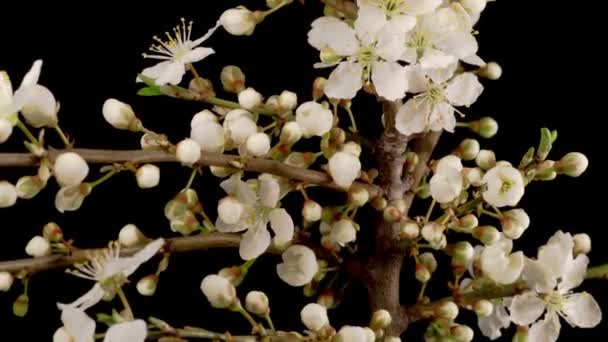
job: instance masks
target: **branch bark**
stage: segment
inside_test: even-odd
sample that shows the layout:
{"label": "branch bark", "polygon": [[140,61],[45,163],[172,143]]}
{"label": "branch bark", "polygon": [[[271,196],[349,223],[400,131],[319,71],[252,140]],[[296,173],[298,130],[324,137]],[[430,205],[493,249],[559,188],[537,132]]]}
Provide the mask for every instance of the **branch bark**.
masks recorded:
{"label": "branch bark", "polygon": [[[290,166],[282,162],[260,158],[253,158],[243,159],[238,156],[214,153],[203,153],[197,165],[228,167],[263,173],[268,173],[300,181],[318,185],[340,191],[346,190],[333,183],[331,178],[327,173],[323,172]],[[96,163],[109,164],[123,162],[130,162],[135,164],[154,163],[178,163],[174,154],[159,150],[114,150],[80,149],[63,150],[59,149],[50,149],[47,156],[53,161],[59,154],[70,151],[77,153],[89,163]],[[36,165],[37,159],[29,153],[0,153],[0,167],[20,167]],[[364,183],[355,183],[359,186],[366,188],[372,198],[380,194],[380,189],[376,186]]]}

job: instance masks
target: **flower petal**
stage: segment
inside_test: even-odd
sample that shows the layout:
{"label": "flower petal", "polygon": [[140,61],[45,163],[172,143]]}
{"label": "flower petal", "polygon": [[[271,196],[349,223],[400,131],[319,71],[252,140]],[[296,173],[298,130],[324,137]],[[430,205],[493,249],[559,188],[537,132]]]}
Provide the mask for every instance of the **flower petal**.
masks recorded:
{"label": "flower petal", "polygon": [[35,84],[28,86],[19,88],[14,95],[14,106],[20,110],[27,123],[36,128],[39,128],[45,126],[54,126],[57,122],[57,103],[55,97],[49,89],[40,85]]}
{"label": "flower petal", "polygon": [[38,82],[41,71],[41,69],[43,62],[42,60],[36,60],[33,64],[29,71],[28,71],[24,77],[20,86],[20,88],[27,87],[27,86],[36,85]]}
{"label": "flower petal", "polygon": [[447,67],[452,64],[453,64],[458,60],[453,56],[445,53],[439,50],[431,48],[426,48],[420,60],[420,65],[425,69],[442,69]]}
{"label": "flower petal", "polygon": [[[224,222],[218,217],[215,224],[215,228],[220,232],[225,233],[233,233],[242,231],[247,229],[248,227],[242,220],[234,224],[228,224]],[[247,213],[242,214],[247,216]]]}
{"label": "flower petal", "polygon": [[493,311],[491,315],[487,317],[482,317],[478,318],[478,325],[483,335],[493,340],[494,340],[502,336],[501,329],[505,329],[509,327],[511,323],[510,317],[506,310],[504,305],[501,300],[498,302],[494,303],[494,307]]}
{"label": "flower petal", "polygon": [[145,321],[138,319],[139,320],[130,321],[122,323],[112,325],[107,331],[103,342],[144,342],[147,336],[147,327]]}
{"label": "flower petal", "polygon": [[561,327],[558,316],[554,311],[550,311],[545,315],[544,319],[532,325],[528,332],[528,341],[541,342],[553,342],[557,341]]}
{"label": "flower petal", "polygon": [[363,67],[361,64],[350,61],[346,61],[339,64],[330,75],[325,86],[325,93],[329,98],[342,99],[352,99],[363,85],[362,80]]}
{"label": "flower petal", "polygon": [[239,249],[239,253],[242,259],[246,260],[250,260],[255,258],[264,253],[270,244],[271,237],[266,227],[266,223],[261,223],[253,227],[249,228],[245,234],[243,234]]}
{"label": "flower petal", "polygon": [[546,308],[546,305],[542,299],[533,291],[527,291],[520,295],[515,296],[512,301],[509,308],[511,320],[518,325],[528,325],[538,320]]}
{"label": "flower petal", "polygon": [[407,0],[407,12],[411,14],[417,15],[421,15],[428,14],[434,12],[437,7],[442,4],[442,0]]}
{"label": "flower petal", "polygon": [[399,110],[395,118],[395,127],[401,134],[410,135],[425,131],[427,127],[427,118],[431,110],[429,101],[422,97],[416,97],[407,101]]}
{"label": "flower petal", "polygon": [[393,101],[404,97],[408,86],[405,67],[401,66],[396,62],[387,62],[377,61],[373,63],[372,72],[372,78],[377,94],[388,100]]}
{"label": "flower petal", "polygon": [[356,37],[354,30],[343,21],[333,17],[322,17],[315,20],[312,24],[312,28],[308,34],[308,43],[318,50],[328,47],[332,49],[338,56],[350,56],[355,54],[359,48],[359,42]]}
{"label": "flower petal", "polygon": [[270,226],[274,233],[275,233],[274,242],[277,246],[282,246],[292,240],[294,235],[294,224],[292,219],[288,212],[282,208],[277,209],[273,209],[269,214]]}
{"label": "flower petal", "polygon": [[480,95],[484,89],[482,85],[478,80],[477,76],[472,73],[467,72],[459,75],[454,78],[446,88],[445,93],[447,99],[453,106],[468,106],[474,103]]}
{"label": "flower petal", "polygon": [[524,280],[525,280],[529,287],[540,293],[547,293],[553,290],[557,284],[557,280],[548,269],[543,266],[540,262],[527,258],[526,257],[524,268],[522,274]]}
{"label": "flower petal", "polygon": [[579,254],[575,259],[568,263],[565,269],[560,283],[558,287],[559,293],[566,293],[572,289],[577,287],[582,283],[585,278],[586,273],[589,262],[589,258],[583,254]]}
{"label": "flower petal", "polygon": [[219,20],[218,20],[215,25],[215,26],[211,28],[201,37],[197,39],[192,42],[192,46],[197,46],[201,44],[205,41],[219,28],[221,24]]}
{"label": "flower petal", "polygon": [[260,200],[263,205],[268,208],[275,208],[279,200],[280,194],[280,187],[278,182],[275,178],[269,177],[264,177],[259,179],[259,192]]}
{"label": "flower petal", "polygon": [[406,76],[408,84],[408,92],[416,94],[417,93],[424,92],[427,88],[429,82],[425,74],[419,65],[409,65],[405,67]]}
{"label": "flower petal", "polygon": [[210,48],[202,47],[197,47],[191,51],[186,54],[181,60],[181,62],[186,63],[194,63],[199,61],[209,56],[210,55],[215,53],[214,49]]}
{"label": "flower petal", "polygon": [[440,102],[442,103],[435,104],[429,116],[429,128],[434,131],[438,131],[445,130],[449,132],[454,132],[456,124],[456,120],[454,114],[454,108],[449,104],[445,102]]}
{"label": "flower petal", "polygon": [[550,271],[555,278],[559,278],[563,276],[567,265],[573,261],[573,241],[572,236],[561,231],[557,231],[549,240],[547,244],[540,247],[538,254],[538,261],[546,268]]}
{"label": "flower petal", "polygon": [[363,44],[363,45],[370,46],[375,40],[377,35],[387,22],[386,16],[383,10],[379,7],[372,5],[362,4],[359,8],[358,15],[355,24],[355,29],[358,37]]}
{"label": "flower petal", "polygon": [[170,62],[161,70],[159,75],[155,82],[156,85],[164,85],[169,84],[176,85],[180,83],[185,73],[185,66],[183,63],[175,62]]}
{"label": "flower petal", "polygon": [[73,338],[74,342],[88,342],[93,340],[96,325],[94,320],[85,313],[83,309],[71,307],[67,307],[62,310],[61,317],[62,323],[69,334]]}
{"label": "flower petal", "polygon": [[160,77],[161,73],[173,62],[166,60],[168,61],[163,61],[158,63],[153,66],[144,69],[141,73],[144,76],[148,77],[152,79],[156,79]]}
{"label": "flower petal", "polygon": [[98,303],[105,296],[105,292],[97,282],[89,291],[70,304],[66,304],[58,303],[58,307],[63,310],[64,310],[68,307],[78,308],[82,310],[86,310],[91,307]]}
{"label": "flower petal", "polygon": [[583,293],[577,293],[570,296],[564,304],[561,311],[563,314],[565,319],[573,326],[584,328],[592,328],[598,325],[602,318],[602,312],[600,306],[590,294],[585,292]]}

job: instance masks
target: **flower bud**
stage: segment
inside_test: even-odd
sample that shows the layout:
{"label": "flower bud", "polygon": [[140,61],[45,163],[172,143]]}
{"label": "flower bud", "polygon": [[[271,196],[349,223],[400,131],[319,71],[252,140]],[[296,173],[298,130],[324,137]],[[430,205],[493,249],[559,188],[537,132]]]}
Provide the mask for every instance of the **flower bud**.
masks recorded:
{"label": "flower bud", "polygon": [[11,273],[2,271],[4,272],[0,272],[0,291],[5,292],[9,291],[13,283],[14,279]]}
{"label": "flower bud", "polygon": [[478,167],[479,166],[482,170],[486,171],[492,168],[496,165],[496,157],[493,151],[489,150],[480,150],[475,160]]}
{"label": "flower bud", "polygon": [[52,128],[56,126],[58,121],[57,115],[58,109],[58,104],[51,91],[47,88],[38,84],[34,84],[26,87],[21,87],[15,94],[15,98],[19,97],[24,102],[20,111],[26,123],[35,128],[40,128],[44,126]]}
{"label": "flower bud", "polygon": [[430,222],[423,227],[421,232],[424,239],[428,242],[433,245],[441,245],[441,241],[445,239],[445,235],[443,233],[445,229],[444,225],[437,224],[439,223]]}
{"label": "flower bud", "polygon": [[229,176],[232,172],[232,169],[227,167],[215,166],[210,166],[210,171],[215,177],[222,178]]}
{"label": "flower bud", "polygon": [[223,127],[216,121],[200,122],[199,120],[195,123],[196,116],[192,121],[192,125],[190,133],[190,137],[199,144],[202,151],[213,153],[220,153],[224,150],[226,141],[226,133]]}
{"label": "flower bud", "polygon": [[478,226],[478,218],[473,214],[467,214],[459,219],[460,224],[460,228],[463,228],[471,231],[476,227]]}
{"label": "flower bud", "polygon": [[303,133],[301,128],[298,123],[294,121],[290,121],[285,124],[282,129],[280,137],[280,140],[282,143],[292,145],[299,141],[302,137]]}
{"label": "flower bud", "polygon": [[262,316],[267,315],[270,311],[269,304],[269,300],[265,293],[258,291],[251,291],[246,295],[245,305],[246,309],[250,312],[257,315]]}
{"label": "flower bud", "polygon": [[413,221],[402,221],[400,227],[400,238],[404,240],[413,240],[417,239],[420,234],[420,229],[417,223]]}
{"label": "flower bud", "polygon": [[258,21],[254,12],[252,12],[244,7],[241,6],[236,8],[226,10],[220,17],[219,22],[224,28],[227,32],[233,35],[239,36],[240,35],[251,35],[253,32]]}
{"label": "flower bud", "polygon": [[245,76],[241,69],[236,66],[230,65],[224,67],[221,72],[220,79],[221,77],[221,82],[225,91],[235,93],[240,93],[245,87]]}
{"label": "flower bud", "polygon": [[431,252],[427,252],[420,254],[419,259],[422,264],[432,273],[437,269],[438,265],[438,264],[434,256]]}
{"label": "flower bud", "polygon": [[373,198],[371,202],[372,207],[378,211],[384,210],[388,204],[388,202],[385,197],[376,196],[378,197]]}
{"label": "flower bud", "polygon": [[325,84],[327,83],[327,79],[321,77],[317,77],[313,83],[312,95],[315,102],[316,101],[320,99],[324,96],[324,92]]}
{"label": "flower bud", "polygon": [[199,161],[201,154],[201,148],[199,144],[193,139],[188,138],[183,140],[177,144],[176,152],[176,156],[178,161],[185,165],[192,165]]}
{"label": "flower bud", "polygon": [[497,134],[498,128],[498,123],[493,118],[489,117],[485,117],[474,123],[472,129],[482,137],[485,138],[490,138]]}
{"label": "flower bud", "polygon": [[479,187],[483,185],[483,179],[484,173],[480,168],[476,167],[474,168],[465,168],[463,169],[463,173],[467,182],[471,185],[475,187]]}
{"label": "flower bud", "polygon": [[330,236],[333,242],[337,244],[342,247],[351,242],[356,240],[356,230],[353,223],[350,219],[341,219],[333,224]]}
{"label": "flower bud", "polygon": [[464,139],[454,153],[458,156],[463,160],[467,161],[475,159],[480,150],[480,145],[478,141],[474,139]]}
{"label": "flower bud", "polygon": [[362,187],[358,186],[354,186],[349,189],[348,194],[348,203],[352,205],[357,207],[361,207],[367,203],[369,199],[369,191],[366,189]]}
{"label": "flower bud", "polygon": [[127,224],[120,230],[119,235],[119,241],[122,246],[128,247],[132,247],[141,244],[145,241],[145,237],[143,233],[139,230],[137,226],[133,224]]}
{"label": "flower bud", "polygon": [[166,136],[160,135],[153,133],[144,133],[140,139],[140,146],[142,150],[161,150],[164,146],[168,145],[168,141]]}
{"label": "flower bud", "polygon": [[159,280],[157,276],[153,274],[142,278],[137,282],[136,288],[139,294],[143,296],[153,296],[157,288],[158,280]]}
{"label": "flower bud", "polygon": [[[486,78],[490,80],[498,80],[502,75],[502,67],[498,63],[494,62],[488,62],[487,64],[478,70],[476,74],[481,77]],[[488,0],[463,0],[467,3],[483,4],[483,8]],[[470,7],[478,7],[480,6],[474,5]],[[482,11],[474,11],[478,13]]]}
{"label": "flower bud", "polygon": [[344,325],[338,332],[333,342],[372,342],[375,340],[375,336],[372,338],[369,333],[371,332],[371,335],[374,335],[373,331],[368,331],[369,329],[364,328],[356,326],[350,326]]}
{"label": "flower bud", "polygon": [[390,336],[386,336],[385,338],[384,336],[383,342],[400,342],[402,341],[400,337]]}
{"label": "flower bud", "polygon": [[329,160],[328,164],[329,168],[329,172],[334,182],[337,185],[342,188],[349,188],[352,184],[359,176],[361,168],[361,163],[358,157],[352,154],[345,152],[336,152]]}
{"label": "flower bud", "polygon": [[63,234],[62,230],[59,226],[59,225],[54,222],[48,222],[43,228],[43,237],[47,240],[51,242],[58,242],[62,241],[64,237]]}
{"label": "flower bud", "polygon": [[278,99],[279,105],[281,109],[286,110],[292,110],[296,108],[297,104],[297,96],[298,95],[293,92],[285,90],[280,95]]}
{"label": "flower bud", "polygon": [[464,273],[467,267],[472,260],[474,256],[474,249],[470,243],[466,241],[462,241],[457,243],[453,245],[453,253],[451,265],[456,273]]}
{"label": "flower bud", "polygon": [[482,318],[487,317],[491,315],[494,309],[494,305],[489,300],[483,299],[481,299],[476,301],[473,305],[473,309],[477,316]]}
{"label": "flower bud", "polygon": [[453,302],[451,301],[446,301],[437,306],[435,310],[436,317],[452,321],[458,316],[459,312],[458,306]]}
{"label": "flower bud", "polygon": [[143,189],[149,188],[153,188],[159,184],[160,174],[160,169],[156,165],[150,164],[145,164],[139,168],[136,172],[136,178],[138,186]]}
{"label": "flower bud", "polygon": [[0,118],[0,144],[6,142],[12,134],[13,128],[13,126],[10,121],[4,118]]}
{"label": "flower bud", "polygon": [[41,257],[46,256],[51,254],[51,246],[48,240],[40,236],[34,236],[27,244],[25,248],[26,254],[33,257]]}
{"label": "flower bud", "polygon": [[264,156],[269,152],[270,148],[270,139],[267,134],[261,132],[252,135],[247,138],[246,144],[247,152],[252,155],[258,157]]}
{"label": "flower bud", "polygon": [[458,342],[469,342],[473,340],[474,335],[474,331],[469,327],[465,325],[461,325],[460,324],[453,326],[451,329],[451,333],[454,339]]}
{"label": "flower bud", "polygon": [[46,186],[46,182],[45,182],[38,176],[22,176],[17,182],[15,186],[16,188],[18,197],[24,199],[30,199],[34,197]]}
{"label": "flower bud", "polygon": [[350,141],[345,143],[342,147],[342,151],[345,152],[349,153],[358,157],[359,157],[362,151],[362,149],[360,145],[353,141]]}
{"label": "flower bud", "polygon": [[300,126],[305,137],[318,136],[322,136],[329,132],[333,124],[333,113],[328,109],[316,102],[309,101],[301,104],[296,108],[296,121]]}
{"label": "flower bud", "polygon": [[246,109],[251,110],[261,105],[263,100],[262,95],[253,88],[250,87],[245,89],[238,93],[238,101],[241,106]]}
{"label": "flower bud", "polygon": [[62,187],[72,186],[77,185],[83,182],[87,176],[89,171],[89,167],[86,161],[79,155],[73,152],[67,152],[59,155],[56,159],[53,166],[53,173],[58,184]]}
{"label": "flower bud", "polygon": [[505,236],[510,239],[518,239],[524,232],[528,227],[530,223],[529,217],[523,209],[513,209],[508,211],[503,212],[503,217],[501,218],[502,230]]}
{"label": "flower bud", "polygon": [[226,279],[217,275],[212,274],[205,277],[201,284],[201,289],[204,294],[212,306],[216,308],[227,308],[239,302],[236,294],[236,288]]}
{"label": "flower bud", "polygon": [[327,314],[327,310],[324,306],[314,303],[307,304],[301,311],[300,316],[301,320],[308,330],[315,332],[319,331],[324,327],[329,324],[329,320]]}
{"label": "flower bud", "polygon": [[13,304],[13,314],[18,317],[23,317],[27,314],[29,307],[29,298],[27,294],[23,293],[18,297],[17,298]]}
{"label": "flower bud", "polygon": [[473,231],[473,236],[480,241],[485,245],[491,245],[500,239],[500,233],[495,227],[491,226],[478,226]]}
{"label": "flower bud", "polygon": [[382,309],[374,312],[372,316],[370,324],[370,328],[375,331],[383,329],[387,327],[391,324],[392,320],[390,313],[386,310]]}
{"label": "flower bud", "polygon": [[244,210],[243,204],[235,197],[231,196],[227,196],[220,200],[218,204],[218,216],[224,223],[229,224],[236,224],[240,219]]}
{"label": "flower bud", "polygon": [[415,277],[419,282],[424,283],[428,282],[429,281],[431,277],[431,273],[427,267],[425,265],[421,264],[416,264],[415,269]]}
{"label": "flower bud", "polygon": [[322,215],[322,207],[316,202],[312,200],[306,200],[304,203],[302,211],[302,215],[306,222],[315,222],[320,220]]}
{"label": "flower bud", "polygon": [[401,213],[396,207],[392,206],[388,206],[384,209],[383,214],[383,219],[387,222],[392,223],[397,221],[401,219],[402,214]]}
{"label": "flower bud", "polygon": [[0,208],[5,208],[13,206],[16,202],[18,197],[18,192],[14,185],[6,181],[0,181]]}
{"label": "flower bud", "polygon": [[573,237],[574,245],[573,252],[575,255],[582,254],[588,254],[591,250],[591,240],[588,234],[582,233],[578,233],[580,234],[575,234]]}
{"label": "flower bud", "polygon": [[112,98],[105,101],[103,105],[102,112],[105,120],[116,129],[135,131],[134,132],[141,130],[142,127],[141,122],[136,116],[131,106],[115,99]]}
{"label": "flower bud", "polygon": [[587,168],[589,163],[587,158],[584,154],[576,152],[572,152],[565,155],[560,161],[556,162],[555,167],[558,173],[565,174],[571,177],[579,177]]}

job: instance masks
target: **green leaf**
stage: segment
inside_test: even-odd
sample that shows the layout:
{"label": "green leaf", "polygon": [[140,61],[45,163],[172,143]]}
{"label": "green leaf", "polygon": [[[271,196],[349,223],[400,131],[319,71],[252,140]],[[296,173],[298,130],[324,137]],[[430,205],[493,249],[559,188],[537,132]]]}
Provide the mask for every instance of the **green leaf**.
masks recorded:
{"label": "green leaf", "polygon": [[552,148],[553,136],[552,132],[547,128],[542,128],[541,131],[541,138],[537,153],[537,159],[541,161],[544,161],[547,157]]}
{"label": "green leaf", "polygon": [[157,96],[164,95],[159,86],[149,86],[147,87],[141,88],[137,93],[137,95],[144,96]]}

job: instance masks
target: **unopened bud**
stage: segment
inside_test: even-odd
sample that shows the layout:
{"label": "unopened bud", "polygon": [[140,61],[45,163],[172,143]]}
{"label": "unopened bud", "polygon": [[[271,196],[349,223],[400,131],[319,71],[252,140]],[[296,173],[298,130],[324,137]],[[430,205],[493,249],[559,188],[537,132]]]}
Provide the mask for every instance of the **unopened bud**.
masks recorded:
{"label": "unopened bud", "polygon": [[299,124],[295,121],[290,121],[285,124],[282,129],[280,137],[281,142],[289,145],[294,144],[302,138],[303,134],[302,130]]}
{"label": "unopened bud", "polygon": [[307,304],[301,311],[300,316],[301,320],[308,330],[316,332],[320,330],[324,327],[329,324],[329,320],[327,314],[327,310],[324,306],[314,303]]}
{"label": "unopened bud", "polygon": [[406,154],[406,159],[404,167],[406,171],[410,173],[414,171],[414,170],[418,164],[419,160],[419,157],[417,153],[410,151],[409,150]]}
{"label": "unopened bud", "polygon": [[200,78],[193,78],[189,83],[188,89],[193,92],[199,94],[204,98],[210,98],[215,96],[215,92],[214,90],[213,83],[208,79],[198,77]]}
{"label": "unopened bud", "polygon": [[252,34],[259,19],[257,15],[241,5],[240,7],[229,9],[225,11],[219,18],[219,22],[229,34],[238,36],[243,35],[250,35]]}
{"label": "unopened bud", "polygon": [[51,222],[46,224],[43,228],[43,237],[47,240],[51,242],[59,242],[63,240],[63,234],[62,230],[59,226],[59,225],[54,222]]}
{"label": "unopened bud", "polygon": [[505,236],[511,239],[518,239],[525,231],[528,227],[530,223],[529,217],[523,209],[513,209],[508,211],[503,212],[503,217],[501,218],[502,230]]}
{"label": "unopened bud", "polygon": [[494,305],[488,300],[484,299],[480,299],[473,304],[473,309],[477,316],[482,318],[487,317],[491,315],[494,309]]}
{"label": "unopened bud", "polygon": [[320,205],[320,204],[315,201],[311,200],[306,200],[304,203],[302,211],[302,215],[304,219],[308,222],[315,222],[320,220],[322,215],[323,208]]}
{"label": "unopened bud", "polygon": [[475,160],[478,167],[479,166],[482,170],[486,171],[492,168],[496,165],[496,157],[494,152],[490,150],[480,150]]}
{"label": "unopened bud", "polygon": [[193,213],[189,210],[184,213],[184,215],[179,218],[174,219],[170,221],[170,227],[172,231],[177,232],[185,236],[189,235],[199,228],[200,224]]}
{"label": "unopened bud", "polygon": [[28,295],[24,293],[25,294],[22,294],[17,298],[13,304],[13,314],[18,317],[23,317],[27,314],[29,307],[29,299]]}
{"label": "unopened bud", "polygon": [[428,269],[427,267],[422,264],[416,264],[415,269],[415,277],[419,282],[424,283],[428,282],[429,281],[431,277],[431,273]]}
{"label": "unopened bud", "polygon": [[460,324],[453,326],[451,329],[451,333],[454,339],[458,342],[469,342],[473,340],[474,335],[474,331],[469,327],[465,325],[461,325]]}
{"label": "unopened bud", "polygon": [[0,181],[0,208],[5,208],[13,206],[16,202],[18,197],[18,193],[15,186],[7,181]]}
{"label": "unopened bud", "polygon": [[498,128],[498,123],[493,118],[489,117],[482,118],[471,126],[472,130],[479,134],[482,138],[490,138],[497,134]]}
{"label": "unopened bud", "polygon": [[349,153],[358,157],[359,157],[362,151],[362,150],[361,146],[357,143],[353,141],[347,141],[342,147],[342,151],[345,152]]}
{"label": "unopened bud", "polygon": [[284,110],[292,110],[296,108],[298,99],[296,94],[293,92],[285,90],[281,93],[279,97],[278,96],[279,107]]}
{"label": "unopened bud", "polygon": [[139,230],[137,226],[133,224],[127,224],[120,230],[119,235],[119,241],[122,246],[128,247],[132,247],[141,244],[145,241],[145,237],[143,233]]}
{"label": "unopened bud", "polygon": [[383,329],[387,327],[391,324],[392,320],[390,313],[386,310],[382,309],[374,312],[371,319],[369,327],[373,330],[375,331]]}
{"label": "unopened bud", "polygon": [[484,173],[480,168],[477,167],[473,168],[465,168],[463,169],[463,173],[467,182],[471,185],[475,187],[478,187],[484,184],[483,179]]}
{"label": "unopened bud", "polygon": [[474,249],[470,243],[466,241],[462,241],[457,243],[453,247],[453,254],[451,263],[452,267],[456,273],[464,273],[467,267],[472,260],[474,256]]}
{"label": "unopened bud", "polygon": [[471,230],[478,226],[478,218],[473,214],[467,214],[459,219],[460,225],[460,227]]}
{"label": "unopened bud", "polygon": [[554,168],[555,162],[550,160],[545,160],[539,164],[534,171],[535,171],[534,176],[534,180],[547,181],[553,180],[557,177],[557,173]]}
{"label": "unopened bud", "polygon": [[[477,71],[478,76],[486,78],[490,80],[498,80],[502,75],[502,68],[498,63],[494,62],[488,62],[488,63]],[[484,3],[488,0],[477,0]]]}
{"label": "unopened bud", "polygon": [[528,342],[528,334],[529,328],[526,326],[518,326],[516,331],[513,337],[512,342]]}
{"label": "unopened bud", "polygon": [[109,99],[104,102],[102,110],[104,118],[110,125],[117,129],[134,131],[135,132],[140,131],[142,127],[141,122],[136,116],[131,106],[115,99]]}
{"label": "unopened bud", "polygon": [[373,198],[371,202],[372,207],[378,211],[384,210],[388,204],[388,201],[383,197],[378,196],[374,198]]}
{"label": "unopened bud", "polygon": [[357,207],[361,207],[366,204],[369,200],[369,194],[368,190],[360,186],[351,186],[348,192],[348,198],[349,204],[351,204]]}
{"label": "unopened bud", "polygon": [[233,93],[238,93],[245,89],[245,75],[239,67],[233,65],[229,65],[224,67],[221,72],[220,79],[221,77],[221,82],[225,91]]}
{"label": "unopened bud", "polygon": [[582,254],[588,254],[591,250],[591,240],[589,235],[584,233],[578,233],[580,234],[575,234],[573,237],[574,245],[573,252],[575,255]]}
{"label": "unopened bud", "polygon": [[0,271],[0,291],[5,292],[9,291],[12,286],[14,279],[11,273],[2,271],[1,273]]}
{"label": "unopened bud", "polygon": [[541,130],[541,137],[539,145],[537,151],[537,158],[540,162],[546,159],[552,149],[554,140],[554,133],[544,126]]}
{"label": "unopened bud", "polygon": [[445,319],[450,321],[453,320],[458,316],[459,312],[458,306],[453,302],[451,301],[447,301],[440,304],[440,305],[436,307],[435,312],[436,316],[439,318]]}
{"label": "unopened bud", "polygon": [[187,138],[178,143],[176,149],[176,156],[178,161],[185,165],[192,165],[199,161],[201,154],[201,148],[199,144],[193,139]]}
{"label": "unopened bud", "polygon": [[420,229],[417,223],[412,221],[402,221],[400,227],[400,235],[401,239],[406,240],[414,240],[418,238],[420,234]]}
{"label": "unopened bud", "polygon": [[270,139],[268,135],[262,132],[260,132],[252,135],[247,138],[246,143],[246,148],[248,153],[256,157],[261,157],[267,154],[270,150]]}
{"label": "unopened bud", "polygon": [[384,336],[383,342],[400,342],[402,341],[400,337],[392,336],[386,336],[385,338]]}
{"label": "unopened bud", "polygon": [[215,166],[210,166],[210,170],[211,172],[215,177],[222,178],[226,177],[232,173],[232,169],[227,167]]}
{"label": "unopened bud", "polygon": [[139,167],[135,174],[138,186],[143,189],[151,188],[155,187],[159,184],[160,178],[160,169],[156,165],[150,164],[146,164],[140,167]]}
{"label": "unopened bud", "polygon": [[435,272],[438,266],[438,264],[434,256],[431,252],[426,252],[421,254],[420,253],[419,259],[422,264],[424,264],[431,273]]}
{"label": "unopened bud", "polygon": [[204,294],[212,306],[216,308],[228,308],[239,302],[238,300],[235,287],[226,279],[220,276],[211,274],[205,277],[201,284],[201,289]]}
{"label": "unopened bud", "polygon": [[467,160],[466,161],[475,159],[480,150],[480,145],[478,141],[474,139],[464,139],[459,146],[454,152],[458,156],[463,160]]}
{"label": "unopened bud", "polygon": [[587,158],[584,154],[577,152],[572,152],[565,155],[560,161],[556,162],[555,167],[558,173],[565,174],[571,177],[579,177],[587,168],[589,163]]}
{"label": "unopened bud", "polygon": [[392,206],[389,206],[384,209],[383,214],[383,219],[387,222],[392,223],[397,221],[401,219],[402,214],[401,213],[396,207]]}
{"label": "unopened bud", "polygon": [[324,96],[324,92],[325,84],[327,83],[327,79],[321,77],[317,77],[313,83],[312,92],[312,96],[314,101],[318,100]]}
{"label": "unopened bud", "polygon": [[51,254],[51,246],[48,240],[40,236],[34,236],[28,243],[25,248],[26,254],[27,254],[33,257],[41,257],[46,256]]}
{"label": "unopened bud", "polygon": [[1,118],[0,119],[0,144],[5,142],[9,139],[12,134],[13,130],[13,126],[11,122],[5,118],[3,117]]}
{"label": "unopened bud", "polygon": [[145,296],[153,296],[157,288],[158,280],[159,280],[157,276],[153,274],[142,278],[138,282],[136,286],[136,288],[139,294]]}
{"label": "unopened bud", "polygon": [[250,87],[245,89],[238,93],[238,101],[241,106],[246,109],[251,110],[261,105],[263,100],[262,95],[253,88]]}
{"label": "unopened bud", "polygon": [[267,315],[270,311],[269,304],[269,300],[265,293],[258,291],[251,291],[246,295],[245,305],[246,309],[250,312],[257,315],[262,316]]}
{"label": "unopened bud", "polygon": [[480,241],[485,245],[490,245],[494,243],[500,239],[500,233],[495,227],[491,226],[479,226],[473,230],[473,236]]}
{"label": "unopened bud", "polygon": [[444,234],[445,226],[434,222],[430,222],[423,227],[421,231],[423,238],[436,249],[441,249],[445,247],[447,243],[446,238]]}

